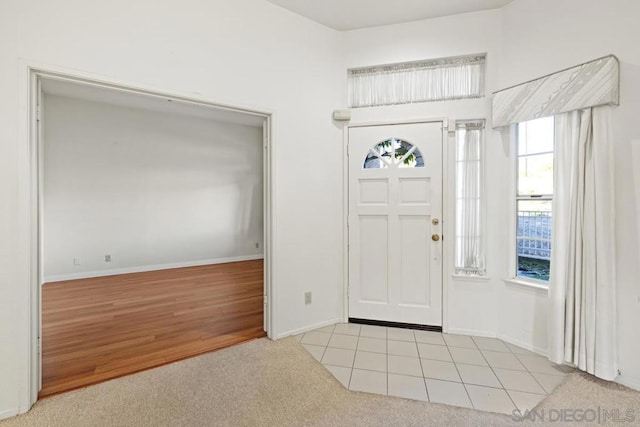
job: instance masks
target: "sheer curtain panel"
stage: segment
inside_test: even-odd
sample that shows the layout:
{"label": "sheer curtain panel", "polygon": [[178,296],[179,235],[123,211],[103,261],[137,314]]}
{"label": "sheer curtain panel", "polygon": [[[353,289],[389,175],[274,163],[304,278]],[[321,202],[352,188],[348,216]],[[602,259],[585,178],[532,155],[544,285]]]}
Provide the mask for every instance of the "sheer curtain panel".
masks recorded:
{"label": "sheer curtain panel", "polygon": [[393,64],[381,66],[354,69],[348,70],[349,107],[352,108],[457,99],[484,97],[484,90],[485,54],[461,57],[448,58],[426,61]]}
{"label": "sheer curtain panel", "polygon": [[484,120],[456,122],[456,188],[455,195],[456,199],[455,210],[456,214],[455,273],[481,276],[485,275],[485,263],[482,209],[483,185],[482,145],[484,128]]}

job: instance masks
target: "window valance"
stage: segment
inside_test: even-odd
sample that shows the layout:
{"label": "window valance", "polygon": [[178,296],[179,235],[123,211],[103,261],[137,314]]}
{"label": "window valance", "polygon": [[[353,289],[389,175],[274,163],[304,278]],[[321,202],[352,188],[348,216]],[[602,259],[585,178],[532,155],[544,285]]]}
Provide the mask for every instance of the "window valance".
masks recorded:
{"label": "window valance", "polygon": [[583,64],[493,93],[493,128],[500,128],[511,124],[571,111],[601,105],[619,105],[619,61],[613,54]]}

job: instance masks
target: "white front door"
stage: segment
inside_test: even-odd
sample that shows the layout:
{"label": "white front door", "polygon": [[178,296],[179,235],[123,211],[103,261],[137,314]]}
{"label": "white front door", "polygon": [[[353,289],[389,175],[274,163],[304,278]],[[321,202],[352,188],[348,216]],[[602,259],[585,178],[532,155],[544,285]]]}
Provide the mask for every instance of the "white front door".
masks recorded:
{"label": "white front door", "polygon": [[440,238],[442,213],[442,151],[443,137],[442,122],[355,127],[349,128],[349,317],[364,319],[436,326],[442,326],[442,243]]}

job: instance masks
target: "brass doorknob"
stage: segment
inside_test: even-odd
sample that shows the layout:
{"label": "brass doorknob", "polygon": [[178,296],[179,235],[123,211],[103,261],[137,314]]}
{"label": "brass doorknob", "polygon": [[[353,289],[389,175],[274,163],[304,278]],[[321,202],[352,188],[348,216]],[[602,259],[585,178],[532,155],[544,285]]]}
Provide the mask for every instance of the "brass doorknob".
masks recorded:
{"label": "brass doorknob", "polygon": [[433,234],[431,237],[433,241],[438,241],[440,240],[440,236],[437,234]]}

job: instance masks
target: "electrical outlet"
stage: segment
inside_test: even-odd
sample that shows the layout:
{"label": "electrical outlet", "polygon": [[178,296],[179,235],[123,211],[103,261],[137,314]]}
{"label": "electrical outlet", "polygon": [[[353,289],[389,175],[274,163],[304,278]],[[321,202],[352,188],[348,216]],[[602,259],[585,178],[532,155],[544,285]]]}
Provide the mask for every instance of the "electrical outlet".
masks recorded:
{"label": "electrical outlet", "polygon": [[109,254],[105,255],[105,262],[111,262],[111,256],[112,255]]}
{"label": "electrical outlet", "polygon": [[73,264],[77,266],[81,265],[81,260],[78,258],[74,258],[73,260]]}
{"label": "electrical outlet", "polygon": [[259,242],[256,242],[255,244],[255,248],[258,249],[260,246]]}
{"label": "electrical outlet", "polygon": [[312,302],[312,292],[305,292],[305,304],[311,304]]}

